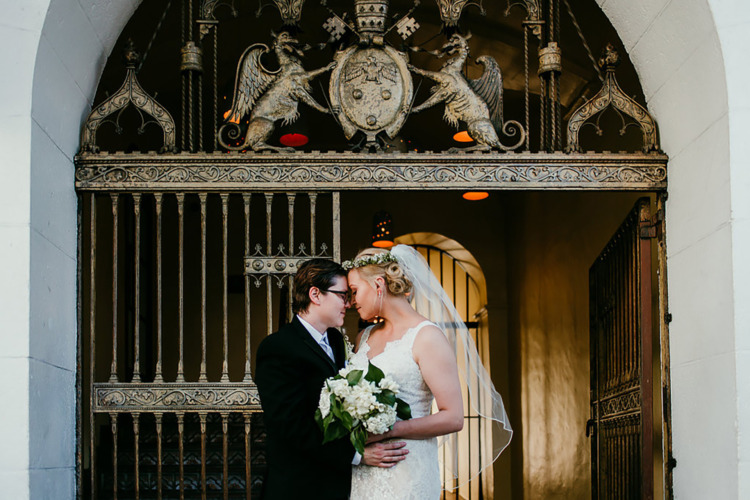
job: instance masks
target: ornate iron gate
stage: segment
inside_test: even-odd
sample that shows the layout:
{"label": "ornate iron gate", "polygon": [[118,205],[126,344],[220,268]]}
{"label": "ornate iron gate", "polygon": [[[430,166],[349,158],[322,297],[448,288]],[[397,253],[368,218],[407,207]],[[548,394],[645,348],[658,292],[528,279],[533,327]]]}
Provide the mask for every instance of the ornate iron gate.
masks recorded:
{"label": "ornate iron gate", "polygon": [[[251,375],[252,346],[291,318],[291,279],[300,261],[316,256],[339,259],[339,193],[279,193],[241,194],[194,192],[115,192],[104,195],[93,193],[82,196],[82,252],[88,263],[81,278],[87,283],[82,343],[89,347],[82,353],[89,368],[83,390],[87,404],[85,432],[88,441],[89,498],[248,498],[259,489],[264,466],[262,422],[257,418],[261,407]],[[112,299],[103,304],[96,299],[107,296]]]}
{"label": "ornate iron gate", "polygon": [[653,499],[652,305],[651,252],[652,239],[655,235],[650,214],[649,198],[642,198],[637,203],[590,269],[590,348],[591,370],[591,418],[586,425],[586,434],[591,437],[592,463],[592,499]]}
{"label": "ornate iron gate", "polygon": [[[313,40],[301,26],[304,0],[272,0],[282,22],[269,48],[268,19],[255,20],[255,7],[235,0],[168,0],[142,3],[120,40],[133,36],[144,51],[141,58],[132,44],[123,44],[126,76],[118,91],[103,85],[96,104],[84,125],[75,175],[80,207],[79,240],[80,291],[79,376],[81,423],[79,431],[79,493],[88,498],[245,498],[258,488],[263,466],[263,439],[257,395],[251,376],[253,346],[290,316],[290,277],[300,259],[319,254],[339,259],[339,191],[350,189],[510,190],[567,189],[658,191],[666,188],[666,156],[660,152],[654,119],[615,80],[616,52],[608,45],[598,66],[568,2],[527,0],[484,3],[490,18],[517,11],[518,61],[522,61],[523,84],[516,89],[515,106],[504,106],[503,72],[492,54],[482,54],[482,76],[470,81],[464,72],[471,43],[459,27],[465,8],[483,3],[443,0],[428,5],[408,0],[351,0],[352,17],[311,1],[304,6],[312,22],[328,31],[329,41]],[[639,152],[584,153],[579,134],[586,124],[599,134],[601,113],[611,107],[617,114],[643,132]],[[594,67],[580,94],[562,102],[563,57],[560,32],[567,15]],[[338,130],[341,140],[321,144],[325,150],[278,148],[286,122],[296,119],[298,100],[324,113],[298,108],[313,127]],[[446,151],[448,142],[431,133],[444,111],[461,123],[482,125],[467,131],[481,151]],[[452,80],[450,94],[433,95],[413,82],[412,73],[430,80]],[[425,47],[413,39],[421,18],[439,17],[440,33],[420,33]],[[439,104],[430,116],[411,127],[412,113]],[[463,93],[468,107],[451,107],[452,97]],[[140,135],[115,137],[112,128],[119,134],[130,127]],[[159,137],[140,134],[153,128],[161,129]],[[316,53],[318,41],[332,51]],[[399,21],[388,13],[389,6],[399,11]],[[445,34],[442,47],[429,43]],[[288,71],[297,77],[275,79]],[[588,99],[600,80],[602,89]],[[617,150],[635,148],[616,142]],[[450,59],[444,67],[435,55]],[[305,72],[303,63],[320,69]],[[142,36],[152,26],[150,40]]]}

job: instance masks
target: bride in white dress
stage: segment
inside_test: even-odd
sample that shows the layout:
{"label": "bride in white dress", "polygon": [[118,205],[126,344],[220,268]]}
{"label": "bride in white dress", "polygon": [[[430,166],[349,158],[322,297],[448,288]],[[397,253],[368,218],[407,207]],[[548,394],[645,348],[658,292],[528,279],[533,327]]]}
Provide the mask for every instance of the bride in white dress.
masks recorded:
{"label": "bride in white dress", "polygon": [[[438,458],[439,437],[460,431],[464,422],[462,384],[469,380],[477,390],[468,390],[470,402],[477,413],[498,423],[504,433],[499,440],[501,446],[482,466],[490,465],[510,440],[511,432],[500,398],[480,362],[474,346],[459,315],[422,257],[411,247],[399,244],[389,252],[381,249],[369,249],[362,252],[352,261],[345,262],[353,304],[363,320],[379,318],[383,321],[360,332],[356,344],[357,350],[351,362],[357,365],[366,365],[368,359],[400,385],[398,396],[411,406],[412,419],[397,422],[387,434],[371,436],[370,441],[397,439],[406,443],[407,458],[386,468],[363,465],[353,466],[351,500],[438,500],[442,489]],[[457,349],[462,354],[461,371],[457,360]],[[448,327],[443,330],[430,319]],[[433,399],[438,410],[432,414]],[[484,408],[479,408],[479,400],[484,401]]]}

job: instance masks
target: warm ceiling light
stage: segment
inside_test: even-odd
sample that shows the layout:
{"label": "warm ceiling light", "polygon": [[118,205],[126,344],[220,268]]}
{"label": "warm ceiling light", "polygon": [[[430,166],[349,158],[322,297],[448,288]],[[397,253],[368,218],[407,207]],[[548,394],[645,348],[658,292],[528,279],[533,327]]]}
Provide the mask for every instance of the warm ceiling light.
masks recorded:
{"label": "warm ceiling light", "polygon": [[289,134],[282,135],[279,140],[282,145],[290,147],[298,147],[303,146],[309,142],[308,136],[302,134],[296,133],[287,133]]}
{"label": "warm ceiling light", "polygon": [[392,222],[390,214],[384,211],[378,211],[373,218],[372,246],[380,248],[388,248],[394,245],[392,233]]}
{"label": "warm ceiling light", "polygon": [[472,201],[482,200],[489,197],[489,193],[480,191],[468,191],[470,192],[465,192],[462,196],[464,199]]}
{"label": "warm ceiling light", "polygon": [[473,140],[467,131],[461,131],[453,135],[454,142],[455,141],[464,143],[473,142]]}

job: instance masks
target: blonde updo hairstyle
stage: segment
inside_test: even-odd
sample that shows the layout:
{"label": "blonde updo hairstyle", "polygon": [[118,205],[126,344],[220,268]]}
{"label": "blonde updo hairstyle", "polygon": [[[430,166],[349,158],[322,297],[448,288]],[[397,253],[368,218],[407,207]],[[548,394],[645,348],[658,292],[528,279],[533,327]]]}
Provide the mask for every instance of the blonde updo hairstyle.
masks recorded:
{"label": "blonde updo hairstyle", "polygon": [[[395,296],[403,296],[412,291],[412,282],[407,278],[398,262],[386,262],[381,264],[372,264],[356,268],[360,275],[374,287],[377,277],[383,277],[387,286],[389,293]],[[387,253],[389,251],[378,248],[368,248],[358,253],[355,259]]]}

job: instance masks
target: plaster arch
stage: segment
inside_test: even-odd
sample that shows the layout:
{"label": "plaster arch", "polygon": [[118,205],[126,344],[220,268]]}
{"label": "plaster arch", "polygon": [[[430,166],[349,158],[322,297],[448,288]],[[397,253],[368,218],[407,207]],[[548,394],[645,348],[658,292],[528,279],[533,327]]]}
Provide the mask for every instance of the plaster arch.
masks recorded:
{"label": "plaster arch", "polygon": [[[660,126],[663,149],[671,156],[668,225],[670,308],[675,319],[672,325],[672,402],[676,459],[675,492],[678,498],[740,498],[750,496],[750,446],[745,435],[750,424],[750,390],[736,383],[750,375],[750,338],[750,315],[740,312],[740,305],[750,303],[750,266],[739,258],[750,251],[750,200],[740,195],[750,187],[750,174],[740,165],[750,146],[742,138],[750,129],[750,104],[742,89],[748,75],[742,48],[750,22],[750,7],[741,0],[597,0],[620,34],[639,73],[648,103]],[[3,98],[0,144],[4,182],[0,188],[0,255],[2,262],[0,301],[8,332],[0,341],[3,379],[20,382],[0,389],[8,424],[0,428],[0,441],[11,445],[0,456],[4,492],[13,498],[73,498],[75,485],[75,407],[76,321],[76,199],[73,189],[73,163],[80,127],[89,110],[103,66],[115,40],[140,0],[38,0],[14,3],[4,9],[2,67],[15,70],[0,82]]]}

